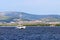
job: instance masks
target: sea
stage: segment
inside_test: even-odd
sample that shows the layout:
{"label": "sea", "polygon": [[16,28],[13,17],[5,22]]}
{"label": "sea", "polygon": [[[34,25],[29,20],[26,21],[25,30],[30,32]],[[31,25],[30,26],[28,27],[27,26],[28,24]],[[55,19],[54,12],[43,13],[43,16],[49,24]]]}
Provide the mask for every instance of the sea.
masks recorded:
{"label": "sea", "polygon": [[60,40],[60,27],[56,26],[58,27],[48,27],[50,26],[45,27],[41,26],[43,27],[36,27],[28,26],[30,27],[26,27],[26,29],[19,29],[15,27],[0,27],[0,40]]}

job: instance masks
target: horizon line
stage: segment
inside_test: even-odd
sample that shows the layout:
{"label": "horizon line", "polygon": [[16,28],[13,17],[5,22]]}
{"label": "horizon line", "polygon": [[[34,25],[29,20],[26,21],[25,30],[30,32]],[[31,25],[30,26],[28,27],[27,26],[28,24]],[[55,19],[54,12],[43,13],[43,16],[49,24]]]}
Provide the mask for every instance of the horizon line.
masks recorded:
{"label": "horizon line", "polygon": [[[25,12],[22,13],[25,13],[35,15],[60,15],[60,14],[36,14]],[[7,12],[21,12],[23,11],[0,11],[0,13]]]}

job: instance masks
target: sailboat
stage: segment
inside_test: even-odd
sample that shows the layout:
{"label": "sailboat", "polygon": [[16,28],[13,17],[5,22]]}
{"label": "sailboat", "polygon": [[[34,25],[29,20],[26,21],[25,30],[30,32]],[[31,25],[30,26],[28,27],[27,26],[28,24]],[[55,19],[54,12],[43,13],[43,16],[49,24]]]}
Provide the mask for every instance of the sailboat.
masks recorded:
{"label": "sailboat", "polygon": [[25,26],[18,25],[17,28],[20,29],[25,29],[27,27]]}
{"label": "sailboat", "polygon": [[[17,25],[18,30],[19,29],[25,29],[27,27],[22,25],[24,24],[21,24],[24,22],[22,20],[22,23],[20,22],[17,23],[20,25]],[[22,16],[20,13],[20,18],[21,20]],[[20,21],[20,20],[19,19],[19,21]]]}

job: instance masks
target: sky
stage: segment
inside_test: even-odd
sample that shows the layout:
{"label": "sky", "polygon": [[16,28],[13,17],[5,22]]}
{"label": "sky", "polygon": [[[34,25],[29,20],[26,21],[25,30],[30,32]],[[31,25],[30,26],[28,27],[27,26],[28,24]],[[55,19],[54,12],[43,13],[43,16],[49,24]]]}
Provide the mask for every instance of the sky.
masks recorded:
{"label": "sky", "polygon": [[56,14],[60,15],[60,0],[0,0],[0,12],[9,11],[13,11],[24,12],[32,14],[43,15],[55,14],[56,16]]}

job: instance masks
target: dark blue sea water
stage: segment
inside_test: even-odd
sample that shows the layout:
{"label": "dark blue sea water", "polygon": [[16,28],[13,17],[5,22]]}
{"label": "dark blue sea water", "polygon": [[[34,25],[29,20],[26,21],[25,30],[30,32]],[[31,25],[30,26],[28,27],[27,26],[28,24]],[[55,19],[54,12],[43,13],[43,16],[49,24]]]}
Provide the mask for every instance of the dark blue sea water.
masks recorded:
{"label": "dark blue sea water", "polygon": [[25,29],[18,29],[14,27],[0,27],[0,40],[60,40],[60,27],[28,27]]}

